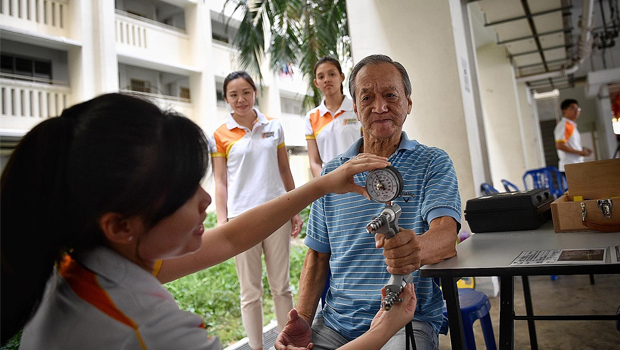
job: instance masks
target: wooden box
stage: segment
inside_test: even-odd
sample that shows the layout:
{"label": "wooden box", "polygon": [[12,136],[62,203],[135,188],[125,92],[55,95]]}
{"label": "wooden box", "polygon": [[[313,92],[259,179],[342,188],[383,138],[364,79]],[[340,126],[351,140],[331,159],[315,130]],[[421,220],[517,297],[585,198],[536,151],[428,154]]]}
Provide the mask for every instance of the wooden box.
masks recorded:
{"label": "wooden box", "polygon": [[[569,190],[551,204],[552,218],[555,232],[588,231],[620,231],[620,159],[605,160],[566,165],[565,170]],[[612,205],[610,218],[605,218],[596,200],[611,199]],[[586,215],[585,225],[582,219],[582,201],[585,205]]]}

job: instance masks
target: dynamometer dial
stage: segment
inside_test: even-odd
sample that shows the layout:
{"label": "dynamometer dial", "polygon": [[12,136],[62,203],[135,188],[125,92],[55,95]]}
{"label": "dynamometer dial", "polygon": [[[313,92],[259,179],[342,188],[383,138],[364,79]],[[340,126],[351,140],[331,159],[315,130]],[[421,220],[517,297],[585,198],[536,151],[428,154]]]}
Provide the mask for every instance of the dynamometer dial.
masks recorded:
{"label": "dynamometer dial", "polygon": [[389,165],[388,167],[371,171],[367,177],[365,187],[372,200],[379,202],[386,203],[392,201],[398,197],[399,197],[403,189],[403,179],[399,171],[395,168]]}

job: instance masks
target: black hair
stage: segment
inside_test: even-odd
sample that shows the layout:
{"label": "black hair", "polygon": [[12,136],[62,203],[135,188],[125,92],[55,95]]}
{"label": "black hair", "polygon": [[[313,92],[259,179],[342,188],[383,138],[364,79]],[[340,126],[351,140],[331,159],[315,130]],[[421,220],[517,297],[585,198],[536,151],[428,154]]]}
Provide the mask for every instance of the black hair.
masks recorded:
{"label": "black hair", "polygon": [[578,101],[574,99],[566,99],[564,100],[563,100],[560,107],[562,111],[563,111],[569,108],[571,104],[575,104],[579,105]]}
{"label": "black hair", "polygon": [[393,60],[389,57],[385,55],[380,55],[371,55],[366,57],[356,64],[353,69],[349,78],[349,90],[354,103],[356,102],[355,91],[355,80],[357,75],[362,68],[367,65],[372,65],[376,64],[387,63],[391,64],[400,72],[406,96],[409,97],[412,91],[410,79],[406,70],[402,64]]}
{"label": "black hair", "polygon": [[173,213],[194,195],[208,167],[208,143],[201,128],[190,120],[172,111],[163,111],[152,103],[137,97],[120,94],[106,94],[64,110],[61,116],[48,119],[37,125],[23,137],[10,158],[1,176],[0,185],[2,276],[1,340],[3,344],[25,325],[39,305],[46,283],[53,271],[53,267],[68,252],[81,251],[105,244],[105,239],[97,221],[105,213],[114,212],[126,217],[141,217],[147,230]]}
{"label": "black hair", "polygon": [[[323,56],[314,66],[314,70],[313,68],[314,75],[316,78],[316,72],[319,66],[324,63],[330,63],[334,65],[337,69],[340,74],[343,74],[343,72],[340,64],[339,61],[332,57],[327,56]],[[344,94],[344,91],[342,81],[340,87],[341,94]]]}
{"label": "black hair", "polygon": [[249,74],[245,71],[234,71],[227,75],[223,83],[223,97],[226,101],[227,84],[236,79],[241,78],[245,80],[250,84],[254,91],[254,92],[258,92],[255,84],[253,80]]}

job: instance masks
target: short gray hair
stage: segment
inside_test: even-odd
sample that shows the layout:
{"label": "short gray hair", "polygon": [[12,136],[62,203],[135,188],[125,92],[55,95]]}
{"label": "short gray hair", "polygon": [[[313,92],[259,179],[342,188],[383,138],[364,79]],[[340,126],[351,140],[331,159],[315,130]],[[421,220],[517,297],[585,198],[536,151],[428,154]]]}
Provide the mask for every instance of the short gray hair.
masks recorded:
{"label": "short gray hair", "polygon": [[389,57],[385,55],[381,55],[380,54],[367,56],[355,65],[349,78],[349,91],[354,102],[356,102],[355,91],[355,83],[356,77],[359,72],[364,66],[385,63],[391,64],[400,72],[402,80],[405,90],[406,96],[410,96],[412,91],[411,84],[408,74],[406,70],[402,64],[393,60]]}

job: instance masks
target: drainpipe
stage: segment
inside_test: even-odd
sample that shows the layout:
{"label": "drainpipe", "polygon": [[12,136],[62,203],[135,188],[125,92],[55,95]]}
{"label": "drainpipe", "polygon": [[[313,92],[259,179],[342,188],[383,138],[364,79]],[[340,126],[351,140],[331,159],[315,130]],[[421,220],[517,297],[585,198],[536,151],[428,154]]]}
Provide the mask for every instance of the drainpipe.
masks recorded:
{"label": "drainpipe", "polygon": [[592,40],[593,40],[591,32],[593,16],[594,0],[582,0],[582,16],[579,25],[581,32],[578,42],[578,57],[571,66],[557,71],[519,77],[515,80],[518,82],[527,82],[565,76],[573,74],[578,70],[585,60],[587,58],[592,54]]}

